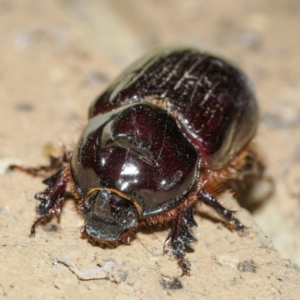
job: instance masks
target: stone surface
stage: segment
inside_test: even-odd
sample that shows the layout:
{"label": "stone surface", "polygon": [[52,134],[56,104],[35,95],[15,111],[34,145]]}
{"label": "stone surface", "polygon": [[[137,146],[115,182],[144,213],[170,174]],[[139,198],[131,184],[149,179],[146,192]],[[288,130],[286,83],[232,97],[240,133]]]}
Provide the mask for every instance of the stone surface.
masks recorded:
{"label": "stone surface", "polygon": [[[0,84],[1,88],[0,111],[0,237],[0,298],[15,299],[97,299],[220,299],[299,299],[300,239],[300,194],[299,190],[300,138],[300,62],[299,53],[300,5],[298,0],[278,1],[245,1],[231,0],[222,5],[217,1],[132,1],[100,1],[56,0],[34,1],[0,0]],[[187,256],[192,264],[191,276],[182,278],[177,264],[161,251],[169,228],[142,230],[129,246],[121,246],[116,249],[94,247],[80,237],[79,231],[83,221],[77,213],[73,201],[67,201],[59,224],[54,218],[48,226],[38,228],[35,239],[28,237],[31,224],[35,217],[33,194],[43,188],[40,178],[31,178],[23,174],[5,172],[6,166],[12,162],[35,166],[47,162],[46,155],[62,141],[72,149],[85,123],[89,104],[127,65],[153,48],[170,45],[189,45],[204,49],[225,57],[240,66],[254,82],[260,102],[261,112],[261,123],[256,141],[266,162],[268,175],[273,179],[274,190],[263,206],[252,215],[244,209],[239,210],[239,217],[250,229],[250,236],[242,237],[199,213],[195,218],[199,225],[193,232],[197,239]],[[226,196],[223,202],[230,208],[239,208]]]}

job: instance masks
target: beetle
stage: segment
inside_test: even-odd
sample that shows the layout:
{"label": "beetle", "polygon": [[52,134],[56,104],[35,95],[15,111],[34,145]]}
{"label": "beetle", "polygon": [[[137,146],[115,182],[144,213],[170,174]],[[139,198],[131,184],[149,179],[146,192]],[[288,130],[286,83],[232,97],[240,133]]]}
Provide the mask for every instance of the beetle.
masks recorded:
{"label": "beetle", "polygon": [[64,149],[61,157],[50,157],[50,165],[34,168],[12,165],[10,169],[23,171],[29,174],[36,175],[52,173],[42,182],[48,186],[45,190],[36,194],[35,198],[41,202],[37,208],[37,212],[40,216],[31,226],[31,235],[35,235],[36,226],[47,221],[54,215],[59,216],[67,188],[77,201],[78,211],[84,217],[85,225],[81,231],[84,236],[101,244],[108,243],[115,246],[121,243],[129,244],[136,231],[142,226],[172,222],[172,227],[163,247],[176,257],[184,276],[190,273],[190,264],[185,258],[185,247],[195,240],[189,229],[197,226],[193,214],[193,206],[195,202],[200,201],[214,209],[226,221],[229,228],[237,230],[241,235],[247,232],[246,227],[235,217],[234,212],[224,207],[218,200],[219,195],[229,188],[232,181],[242,182],[261,163],[252,141],[257,129],[258,119],[258,106],[253,86],[240,70],[224,60],[208,53],[189,48],[167,48],[152,52],[139,60],[127,69],[91,104],[88,114],[88,122],[72,152]]}

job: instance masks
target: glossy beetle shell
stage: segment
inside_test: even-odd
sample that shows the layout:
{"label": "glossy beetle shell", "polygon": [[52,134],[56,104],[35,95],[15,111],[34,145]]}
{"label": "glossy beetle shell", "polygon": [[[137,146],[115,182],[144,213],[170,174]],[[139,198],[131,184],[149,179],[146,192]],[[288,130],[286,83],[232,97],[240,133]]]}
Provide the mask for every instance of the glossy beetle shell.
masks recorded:
{"label": "glossy beetle shell", "polygon": [[252,86],[242,72],[220,58],[192,49],[178,48],[160,50],[149,54],[131,66],[97,99],[93,102],[89,110],[89,121],[82,134],[74,151],[63,151],[63,155],[57,158],[51,157],[49,166],[31,168],[12,165],[9,169],[20,170],[33,175],[52,173],[42,182],[48,186],[44,191],[35,194],[35,198],[41,202],[36,211],[41,215],[31,226],[31,234],[34,235],[36,226],[60,214],[63,204],[67,187],[77,201],[78,209],[85,219],[85,224],[82,230],[83,235],[93,241],[115,245],[121,242],[129,244],[132,236],[141,226],[172,222],[172,228],[166,240],[164,249],[175,255],[184,275],[189,274],[189,264],[185,259],[185,245],[195,242],[189,228],[197,226],[193,216],[193,205],[197,200],[213,208],[227,223],[228,227],[236,229],[243,235],[247,228],[235,217],[234,212],[224,207],[217,199],[222,192],[231,188],[236,189],[248,177],[262,175],[264,167],[251,142],[256,130],[258,119],[258,109]]}
{"label": "glossy beetle shell", "polygon": [[139,60],[125,71],[116,80],[91,106],[89,112],[89,118],[101,113],[110,111],[128,103],[139,102],[149,102],[164,107],[176,118],[178,125],[186,135],[188,139],[197,149],[207,168],[218,169],[229,163],[235,156],[252,138],[256,130],[258,119],[258,108],[252,85],[242,72],[225,61],[210,54],[193,49],[186,49],[165,49],[154,52]]}
{"label": "glossy beetle shell", "polygon": [[[222,169],[249,143],[257,128],[258,110],[254,94],[250,83],[240,71],[217,57],[191,49],[167,49],[152,53],[138,61],[124,72],[91,106],[89,112],[89,121],[74,152],[71,164],[72,176],[78,191],[83,198],[87,198],[93,193],[98,193],[93,198],[93,204],[88,204],[90,215],[86,218],[88,234],[100,239],[117,240],[123,230],[133,227],[142,219],[168,211],[182,203],[195,188],[203,169]],[[108,192],[119,199],[119,209],[123,209],[122,202],[131,201],[130,215],[135,215],[137,219],[128,228],[126,220],[111,224],[112,228],[107,230],[107,221],[115,222],[116,218],[110,214],[109,197],[101,200],[103,192]],[[91,213],[99,206],[104,208],[96,214]]]}

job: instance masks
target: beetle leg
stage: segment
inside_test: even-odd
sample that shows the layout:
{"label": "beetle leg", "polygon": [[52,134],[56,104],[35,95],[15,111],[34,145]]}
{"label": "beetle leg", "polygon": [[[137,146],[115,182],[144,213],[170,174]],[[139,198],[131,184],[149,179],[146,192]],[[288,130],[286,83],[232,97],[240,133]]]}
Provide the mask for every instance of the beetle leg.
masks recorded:
{"label": "beetle leg", "polygon": [[234,216],[235,211],[229,210],[222,206],[217,200],[217,199],[210,194],[205,190],[200,190],[199,194],[200,198],[200,200],[206,204],[207,205],[215,209],[218,214],[225,219],[228,223],[228,227],[231,229],[235,229],[242,235],[246,233],[247,232],[247,228]]}
{"label": "beetle leg", "polygon": [[36,210],[39,215],[41,215],[33,224],[31,228],[31,236],[34,236],[35,234],[36,227],[40,224],[46,221],[51,219],[53,215],[59,216],[61,212],[61,208],[64,200],[64,195],[66,188],[67,183],[67,179],[62,169],[50,177],[46,178],[43,183],[49,186],[43,191],[35,194],[35,199],[41,201],[41,203]]}
{"label": "beetle leg", "polygon": [[194,219],[193,214],[192,208],[190,206],[180,212],[174,220],[172,229],[166,240],[164,245],[164,249],[171,252],[177,259],[178,263],[182,270],[182,275],[189,275],[190,267],[190,263],[183,257],[186,255],[185,250],[185,244],[189,244],[195,241],[194,237],[190,233],[189,227],[196,227],[197,225]]}
{"label": "beetle leg", "polygon": [[7,170],[20,171],[26,173],[33,176],[43,175],[46,173],[56,170],[61,169],[65,163],[69,162],[71,157],[71,153],[70,151],[66,151],[66,150],[63,146],[63,153],[60,157],[55,157],[50,155],[49,159],[50,161],[49,165],[44,165],[37,167],[29,167],[17,165],[10,165]]}

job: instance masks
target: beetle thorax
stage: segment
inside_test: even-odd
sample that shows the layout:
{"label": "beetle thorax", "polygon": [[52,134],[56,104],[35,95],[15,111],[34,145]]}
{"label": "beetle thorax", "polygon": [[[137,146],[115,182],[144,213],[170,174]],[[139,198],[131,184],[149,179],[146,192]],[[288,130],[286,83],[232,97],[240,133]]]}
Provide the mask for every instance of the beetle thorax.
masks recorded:
{"label": "beetle thorax", "polygon": [[142,217],[150,216],[171,208],[178,204],[191,190],[195,184],[198,174],[198,155],[195,149],[182,133],[173,117],[166,111],[158,107],[144,103],[134,103],[120,108],[109,113],[98,115],[91,119],[83,133],[74,154],[71,166],[75,184],[84,198],[92,189],[113,189],[125,195],[138,207]]}

